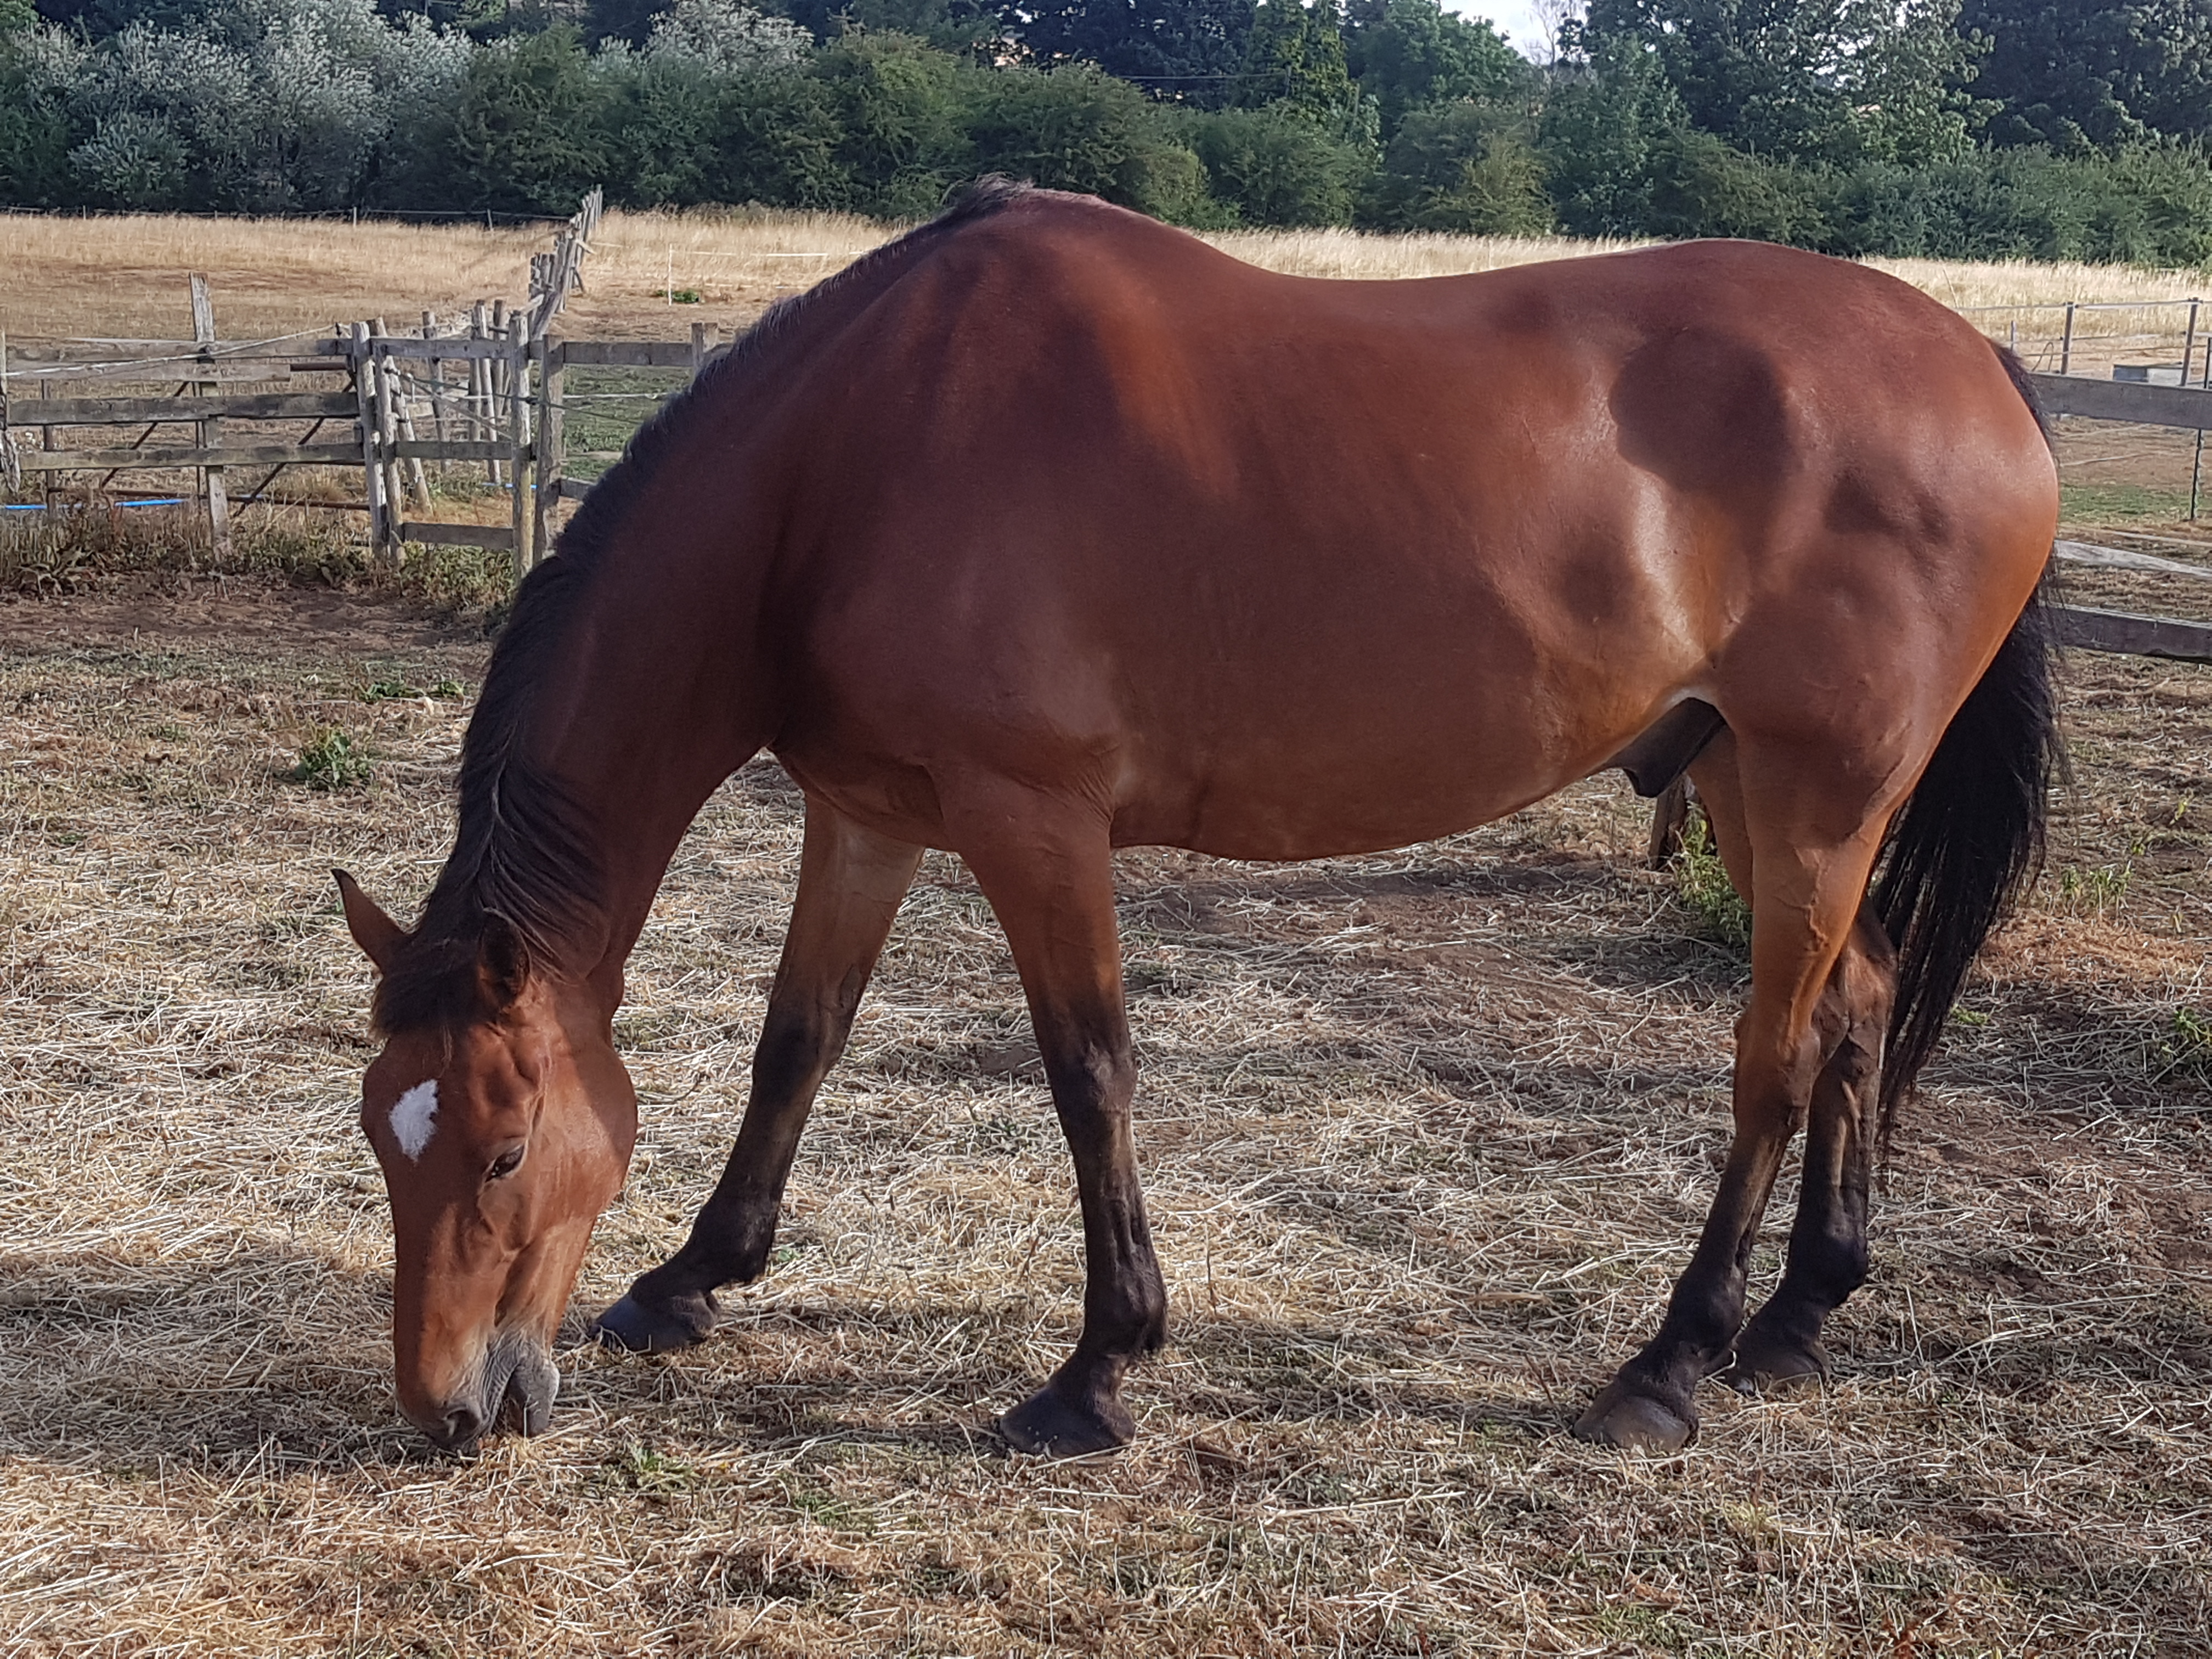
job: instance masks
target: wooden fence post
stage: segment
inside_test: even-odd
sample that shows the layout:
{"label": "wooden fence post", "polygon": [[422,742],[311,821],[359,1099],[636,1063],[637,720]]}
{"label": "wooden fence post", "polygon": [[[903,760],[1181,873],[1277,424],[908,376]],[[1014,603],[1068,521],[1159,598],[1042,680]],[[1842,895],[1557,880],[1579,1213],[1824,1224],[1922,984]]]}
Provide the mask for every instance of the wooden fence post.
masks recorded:
{"label": "wooden fence post", "polygon": [[530,434],[529,372],[533,344],[520,327],[521,317],[510,318],[510,328],[515,337],[510,350],[503,358],[507,392],[505,412],[508,425],[509,477],[514,574],[518,583],[527,573],[532,561],[532,514],[529,487],[532,452]]}
{"label": "wooden fence post", "polygon": [[[381,368],[381,392],[391,414],[391,424],[395,435],[411,443],[417,438],[409,403],[409,383],[412,377],[387,355],[383,359]],[[430,502],[430,493],[422,463],[418,456],[406,458],[406,477],[416,502],[428,511]],[[386,324],[381,318],[370,320],[372,337],[380,340],[389,337]],[[404,502],[404,494],[398,498]]]}
{"label": "wooden fence post", "polygon": [[372,407],[376,417],[376,441],[386,503],[386,524],[389,559],[395,567],[404,560],[403,524],[406,503],[399,459],[396,453],[398,430],[394,404],[397,401],[397,377],[388,355],[382,349],[385,328],[382,319],[373,319],[368,325],[371,379],[373,388]]}
{"label": "wooden fence post", "polygon": [[554,517],[559,507],[563,469],[565,362],[562,344],[541,337],[533,344],[537,360],[539,414],[535,437],[534,507],[531,563],[533,567],[550,554]]}
{"label": "wooden fence post", "polygon": [[[428,362],[428,392],[434,440],[441,445],[447,440],[446,416],[443,359],[434,357]],[[435,313],[426,309],[422,313],[422,337],[427,341],[439,337]],[[441,458],[437,464],[441,482],[447,476],[448,463]]]}
{"label": "wooden fence post", "polygon": [[370,352],[368,325],[357,321],[351,325],[349,344],[358,403],[358,420],[369,517],[369,538],[372,557],[380,561],[385,557],[390,536],[391,504],[386,501],[379,439],[380,416],[378,411],[374,368]]}
{"label": "wooden fence post", "polygon": [[[202,469],[211,548],[217,561],[227,558],[232,550],[225,470],[218,465]],[[204,274],[191,273],[189,282],[194,338],[199,348],[198,357],[202,364],[213,365],[216,331],[209,281]],[[222,424],[219,417],[200,421],[196,427],[199,444],[204,448],[220,447]],[[196,383],[195,391],[203,397],[219,394],[219,382],[210,380]]]}

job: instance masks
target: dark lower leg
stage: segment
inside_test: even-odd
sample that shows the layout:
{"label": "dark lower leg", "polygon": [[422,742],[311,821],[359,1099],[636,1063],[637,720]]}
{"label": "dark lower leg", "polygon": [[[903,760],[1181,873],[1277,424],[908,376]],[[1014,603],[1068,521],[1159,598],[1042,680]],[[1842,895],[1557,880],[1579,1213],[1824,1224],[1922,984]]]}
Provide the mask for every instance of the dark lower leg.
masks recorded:
{"label": "dark lower leg", "polygon": [[1672,1450],[1687,1442],[1698,1421],[1692,1396],[1698,1382],[1726,1360],[1742,1322],[1750,1254],[1791,1129],[1786,1103],[1747,1127],[1741,1115],[1720,1189],[1687,1267],[1678,1281],[1657,1334],[1617,1373],[1575,1427],[1578,1437],[1640,1449]]}
{"label": "dark lower leg", "polygon": [[1826,1318],[1864,1281],[1869,1262],[1867,1231],[1873,1147],[1883,1045],[1893,982],[1893,956],[1878,923],[1865,915],[1836,975],[1826,1013],[1845,1029],[1814,1086],[1806,1143],[1802,1184],[1782,1282],[1739,1337],[1729,1380],[1741,1391],[1826,1376],[1828,1364],[1819,1338]]}
{"label": "dark lower leg", "polygon": [[1758,1231],[1790,1138],[1806,1119],[1818,1085],[1844,1031],[1820,1017],[1835,1003],[1832,978],[1846,959],[1881,825],[1869,821],[1854,842],[1824,848],[1804,819],[1832,818],[1814,793],[1796,802],[1776,791],[1762,805],[1775,818],[1761,826],[1747,823],[1739,769],[1745,763],[1739,743],[1723,752],[1717,743],[1698,776],[1730,876],[1753,902],[1753,995],[1738,1031],[1735,1137],[1715,1202],[1656,1337],[1619,1372],[1575,1427],[1581,1437],[1642,1449],[1674,1450],[1695,1433],[1695,1388],[1733,1354],[1743,1322],[1749,1264]]}
{"label": "dark lower leg", "polygon": [[1125,1014],[1107,823],[1088,803],[1054,799],[996,781],[975,780],[964,790],[943,789],[949,823],[1006,933],[1022,978],[1057,1111],[1074,1162],[1084,1224],[1086,1279],[1084,1329],[1073,1352],[1037,1394],[1000,1420],[1005,1437],[1019,1449],[1073,1456],[1125,1444],[1134,1424],[1120,1395],[1124,1379],[1135,1360],[1164,1340],[1166,1297],[1146,1218],[1129,1116],[1137,1074]]}
{"label": "dark lower leg", "polygon": [[726,1284],[751,1282],[765,1269],[774,1240],[781,1198],[809,1110],[822,1081],[842,1054],[868,977],[920,859],[921,849],[874,836],[810,799],[800,882],[791,927],[754,1057],[750,1097],[737,1142],[714,1192],[696,1218],[688,1241],[668,1261],[641,1276],[623,1298],[600,1316],[596,1328],[605,1340],[637,1351],[664,1351],[695,1344],[710,1331],[718,1316],[714,1290]]}
{"label": "dark lower leg", "polygon": [[1121,1398],[1122,1382],[1138,1358],[1161,1347],[1166,1334],[1166,1296],[1144,1210],[1129,1119],[1136,1071],[1124,1034],[1118,1044],[1093,1046],[1048,1064],[1056,1108],[1074,1156],[1084,1226],[1086,1274],[1084,1327],[1073,1352],[1036,1395],[1001,1420],[1001,1431],[1016,1448],[1065,1456],[1126,1444],[1134,1433],[1134,1422]]}

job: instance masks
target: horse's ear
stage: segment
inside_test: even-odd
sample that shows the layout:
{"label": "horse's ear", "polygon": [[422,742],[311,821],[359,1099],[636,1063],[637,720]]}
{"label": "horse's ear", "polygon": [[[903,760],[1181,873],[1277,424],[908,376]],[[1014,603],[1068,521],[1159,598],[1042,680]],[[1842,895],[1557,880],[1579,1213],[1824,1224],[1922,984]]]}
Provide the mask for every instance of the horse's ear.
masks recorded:
{"label": "horse's ear", "polygon": [[360,888],[349,873],[341,869],[332,872],[339,890],[349,931],[380,975],[388,973],[396,953],[406,937],[404,930]]}
{"label": "horse's ear", "polygon": [[484,995],[489,1005],[504,1012],[520,999],[526,982],[530,966],[528,951],[520,933],[507,919],[495,914],[487,916],[479,946],[478,971]]}

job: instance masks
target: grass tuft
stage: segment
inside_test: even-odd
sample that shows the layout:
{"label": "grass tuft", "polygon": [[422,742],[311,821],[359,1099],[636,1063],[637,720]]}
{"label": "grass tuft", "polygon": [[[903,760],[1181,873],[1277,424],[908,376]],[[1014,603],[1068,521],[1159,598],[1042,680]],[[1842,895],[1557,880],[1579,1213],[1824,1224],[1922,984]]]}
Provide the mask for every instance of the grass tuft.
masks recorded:
{"label": "grass tuft", "polygon": [[317,790],[337,791],[362,787],[368,782],[373,770],[365,746],[341,728],[327,727],[318,732],[301,750],[297,763],[289,775],[294,781]]}
{"label": "grass tuft", "polygon": [[1752,911],[1734,886],[1713,842],[1709,824],[1702,813],[1693,813],[1685,830],[1680,850],[1674,863],[1676,895],[1694,921],[1698,934],[1736,953],[1747,953],[1751,940]]}

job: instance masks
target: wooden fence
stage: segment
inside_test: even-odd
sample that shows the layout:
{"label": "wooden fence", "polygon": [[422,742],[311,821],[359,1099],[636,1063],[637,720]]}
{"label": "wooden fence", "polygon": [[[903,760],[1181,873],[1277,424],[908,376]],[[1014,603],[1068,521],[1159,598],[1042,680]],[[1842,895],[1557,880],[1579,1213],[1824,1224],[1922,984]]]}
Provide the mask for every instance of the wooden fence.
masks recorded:
{"label": "wooden fence", "polygon": [[[418,332],[398,333],[376,319],[321,337],[225,343],[217,338],[212,299],[204,278],[191,278],[191,340],[77,342],[70,350],[9,354],[0,335],[0,479],[10,495],[64,476],[99,473],[98,490],[125,473],[185,471],[205,511],[214,547],[228,550],[233,508],[261,501],[286,468],[357,468],[362,483],[356,497],[312,503],[366,511],[374,556],[397,565],[407,544],[471,544],[509,552],[519,576],[549,553],[562,500],[580,497],[587,486],[568,476],[570,461],[608,459],[568,447],[568,371],[582,366],[697,371],[720,348],[712,325],[694,325],[689,341],[568,341],[550,332],[568,295],[577,289],[600,212],[595,191],[546,253],[533,258],[529,305],[481,302],[465,318],[422,317]],[[2048,413],[2203,432],[2212,429],[2212,389],[2075,374],[2032,376]],[[2060,639],[2067,645],[2212,663],[2212,623],[2064,605],[2056,612]],[[477,466],[507,500],[503,523],[438,520],[432,476]],[[2206,580],[2207,571],[2179,562],[2062,542],[2060,560],[2160,570],[2179,579]],[[129,442],[62,443],[63,432],[138,427]],[[137,395],[82,395],[87,388],[131,386]],[[231,491],[248,474],[258,475],[240,496]]]}

